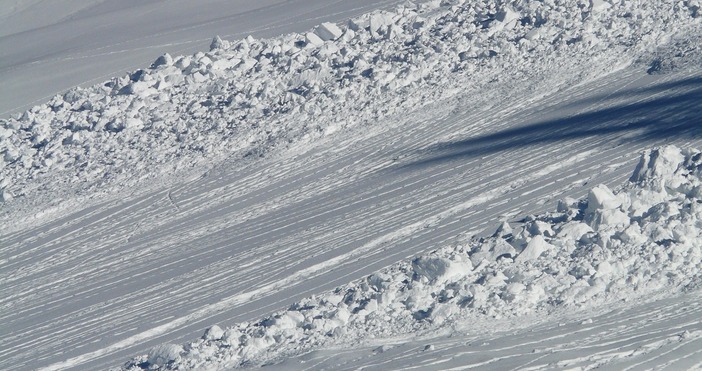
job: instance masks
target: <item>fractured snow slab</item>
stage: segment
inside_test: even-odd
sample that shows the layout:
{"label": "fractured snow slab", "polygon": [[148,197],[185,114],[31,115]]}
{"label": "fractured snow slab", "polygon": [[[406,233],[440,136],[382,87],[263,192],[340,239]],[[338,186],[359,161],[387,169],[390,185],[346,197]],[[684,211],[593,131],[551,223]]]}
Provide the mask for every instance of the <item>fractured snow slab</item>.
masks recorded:
{"label": "fractured snow slab", "polygon": [[338,39],[344,33],[335,23],[322,23],[322,24],[316,28],[315,33],[322,41],[334,40]]}

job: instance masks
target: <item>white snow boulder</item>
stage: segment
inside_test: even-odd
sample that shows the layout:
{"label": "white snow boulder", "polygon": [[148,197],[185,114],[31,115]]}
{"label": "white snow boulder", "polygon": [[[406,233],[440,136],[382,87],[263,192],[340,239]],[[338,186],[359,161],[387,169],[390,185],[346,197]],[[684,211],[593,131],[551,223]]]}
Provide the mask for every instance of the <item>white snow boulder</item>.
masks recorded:
{"label": "white snow boulder", "polygon": [[589,191],[587,198],[588,205],[585,211],[586,215],[591,215],[597,210],[612,210],[621,206],[622,204],[621,200],[616,196],[611,191],[606,185],[600,184]]}
{"label": "white snow boulder", "polygon": [[315,33],[322,41],[334,40],[338,39],[344,33],[336,24],[327,22],[323,23],[316,28]]}
{"label": "white snow boulder", "polygon": [[371,15],[369,23],[370,30],[373,34],[381,29],[393,24],[394,22],[392,15],[388,13],[383,12],[379,12]]}
{"label": "white snow boulder", "polygon": [[164,344],[154,348],[149,352],[147,360],[148,364],[154,366],[166,366],[170,363],[180,360],[181,354],[183,350],[182,346],[173,344]]}
{"label": "white snow boulder", "polygon": [[171,66],[174,62],[172,57],[170,54],[166,53],[156,59],[152,64],[152,68],[157,68],[163,66]]}
{"label": "white snow boulder", "polygon": [[474,267],[477,266],[484,260],[491,261],[495,261],[503,257],[514,258],[517,254],[517,253],[513,246],[502,238],[491,238],[482,247],[480,251],[477,251],[471,254],[470,259]]}
{"label": "white snow boulder", "polygon": [[420,257],[412,260],[412,266],[415,272],[418,276],[425,277],[430,281],[437,282],[443,282],[463,276],[472,270],[472,264],[468,261],[453,261],[446,258],[438,257]]}
{"label": "white snow boulder", "polygon": [[303,314],[298,311],[288,311],[281,315],[280,315],[268,323],[273,327],[275,327],[280,330],[289,329],[293,329],[300,326],[304,322],[305,318]]}
{"label": "white snow boulder", "polygon": [[532,238],[524,249],[517,257],[515,260],[517,262],[523,262],[536,260],[539,257],[545,252],[554,248],[554,246],[548,243],[541,235],[537,235]]}
{"label": "white snow boulder", "polygon": [[222,338],[224,334],[224,330],[220,327],[216,325],[213,325],[204,332],[203,339],[206,340],[211,341],[218,340],[222,339]]}
{"label": "white snow boulder", "polygon": [[603,0],[590,0],[590,10],[593,12],[599,12],[607,9],[611,7],[611,4]]}
{"label": "white snow boulder", "polygon": [[582,236],[595,231],[587,224],[581,222],[573,221],[574,222],[569,222],[563,225],[558,232],[557,236],[562,239],[569,239],[575,241],[579,241]]}
{"label": "white snow boulder", "polygon": [[648,150],[643,153],[630,181],[635,182],[641,182],[650,181],[656,179],[666,179],[671,177],[685,159],[685,157],[680,149],[674,146],[665,146],[665,147]]}
{"label": "white snow boulder", "polygon": [[497,13],[495,19],[501,24],[501,28],[506,29],[510,29],[514,28],[517,24],[521,15],[509,7],[506,7]]}
{"label": "white snow boulder", "polygon": [[14,198],[10,192],[6,190],[4,190],[0,192],[0,202],[2,202],[2,203],[11,201]]}
{"label": "white snow boulder", "polygon": [[305,43],[308,45],[315,46],[319,46],[323,44],[325,42],[318,35],[312,32],[307,32],[305,35]]}
{"label": "white snow boulder", "polygon": [[213,39],[210,45],[210,50],[212,51],[218,49],[227,49],[231,47],[231,43],[228,41],[221,39],[218,35],[213,38]]}

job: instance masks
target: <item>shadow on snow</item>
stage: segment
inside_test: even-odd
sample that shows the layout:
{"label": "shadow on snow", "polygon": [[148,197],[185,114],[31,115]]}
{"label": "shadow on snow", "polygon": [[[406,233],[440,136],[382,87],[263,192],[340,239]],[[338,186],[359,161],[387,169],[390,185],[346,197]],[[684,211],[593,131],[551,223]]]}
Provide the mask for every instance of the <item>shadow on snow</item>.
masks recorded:
{"label": "shadow on snow", "polygon": [[400,166],[400,170],[411,170],[459,160],[494,154],[510,149],[530,146],[554,144],[569,145],[568,141],[584,138],[601,136],[603,141],[619,144],[627,142],[638,142],[654,144],[685,138],[698,139],[702,131],[702,77],[691,78],[658,84],[644,89],[633,89],[595,98],[587,98],[564,107],[584,106],[596,102],[607,107],[576,114],[572,116],[529,123],[504,130],[454,141],[439,143],[419,152],[419,160]]}

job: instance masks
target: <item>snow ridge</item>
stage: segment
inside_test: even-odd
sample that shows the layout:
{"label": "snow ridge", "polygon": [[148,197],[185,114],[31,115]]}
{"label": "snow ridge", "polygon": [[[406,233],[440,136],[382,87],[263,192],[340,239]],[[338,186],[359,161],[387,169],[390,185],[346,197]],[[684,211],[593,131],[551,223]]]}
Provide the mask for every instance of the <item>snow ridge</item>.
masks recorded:
{"label": "snow ridge", "polygon": [[541,312],[546,313],[562,307],[590,306],[641,297],[665,290],[667,294],[699,288],[702,275],[702,151],[669,146],[645,151],[629,183],[614,192],[602,184],[592,188],[586,198],[579,200],[567,199],[560,202],[556,211],[528,217],[517,225],[502,224],[492,237],[468,240],[392,266],[329,292],[303,300],[256,323],[244,323],[225,330],[214,325],[200,339],[183,346],[164,345],[126,364],[124,368],[132,370],[162,367],[173,369],[227,368],[262,364],[323,345],[346,344],[374,336],[387,337],[459,324],[474,318],[508,318]]}
{"label": "snow ridge", "polygon": [[[685,34],[699,26],[699,4],[694,1],[680,2],[670,8],[667,1],[630,1],[614,6],[605,1],[512,2],[437,0],[419,4],[408,3],[393,12],[380,11],[365,15],[341,25],[326,23],[303,35],[293,34],[267,40],[245,39],[234,43],[215,38],[209,52],[177,57],[161,56],[149,67],[86,89],[76,88],[13,118],[0,120],[0,201],[3,205],[3,222],[8,230],[37,208],[60,210],[64,199],[110,192],[127,187],[137,190],[157,178],[163,181],[172,174],[202,174],[212,165],[226,160],[260,156],[277,147],[303,142],[395,114],[453,95],[478,93],[480,86],[516,76],[537,81],[539,76],[560,72],[565,76],[563,87],[589,78],[583,71],[600,74],[631,62],[631,55],[641,55],[670,40],[675,33]],[[569,76],[577,63],[591,67]],[[668,66],[660,55],[652,66]]]}

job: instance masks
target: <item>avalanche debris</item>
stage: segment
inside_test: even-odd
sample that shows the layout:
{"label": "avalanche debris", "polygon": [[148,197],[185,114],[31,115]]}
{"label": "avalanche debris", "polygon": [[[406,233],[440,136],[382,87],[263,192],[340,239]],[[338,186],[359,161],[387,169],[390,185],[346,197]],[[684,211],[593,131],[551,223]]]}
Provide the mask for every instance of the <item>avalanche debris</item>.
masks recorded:
{"label": "avalanche debris", "polygon": [[[481,316],[500,318],[550,311],[560,307],[579,307],[644,296],[662,290],[673,292],[697,285],[702,277],[702,158],[701,151],[670,146],[646,151],[628,184],[613,192],[603,184],[592,188],[585,199],[561,201],[557,211],[528,218],[509,233],[503,225],[493,237],[472,239],[456,245],[444,247],[408,262],[401,262],[369,276],[323,294],[307,298],[259,322],[241,324],[225,331],[236,336],[219,339],[224,332],[216,326],[208,330],[202,339],[185,345],[178,355],[168,354],[168,369],[225,368],[256,364],[324,344],[347,343],[374,336],[392,336],[423,329],[439,328],[443,325]],[[129,362],[124,368],[132,370],[151,367],[152,353]]]}
{"label": "avalanche debris", "polygon": [[64,199],[127,187],[137,189],[149,180],[177,173],[204,173],[206,167],[227,159],[261,155],[278,147],[311,140],[350,127],[376,122],[380,118],[455,95],[479,92],[482,85],[512,77],[525,80],[561,72],[564,86],[588,79],[588,75],[568,73],[570,65],[587,63],[599,74],[630,62],[631,55],[644,55],[677,34],[687,35],[699,26],[699,5],[697,1],[680,2],[670,7],[666,1],[628,1],[613,7],[607,1],[593,0],[586,6],[575,0],[548,2],[516,1],[498,6],[489,0],[471,2],[454,0],[404,4],[392,12],[378,11],[355,18],[343,25],[324,23],[304,35],[292,34],[261,41],[250,36],[234,43],[215,37],[208,52],[185,56],[161,55],[151,66],[88,88],[75,88],[17,116],[0,121],[0,189],[6,226],[21,222],[23,213]]}

